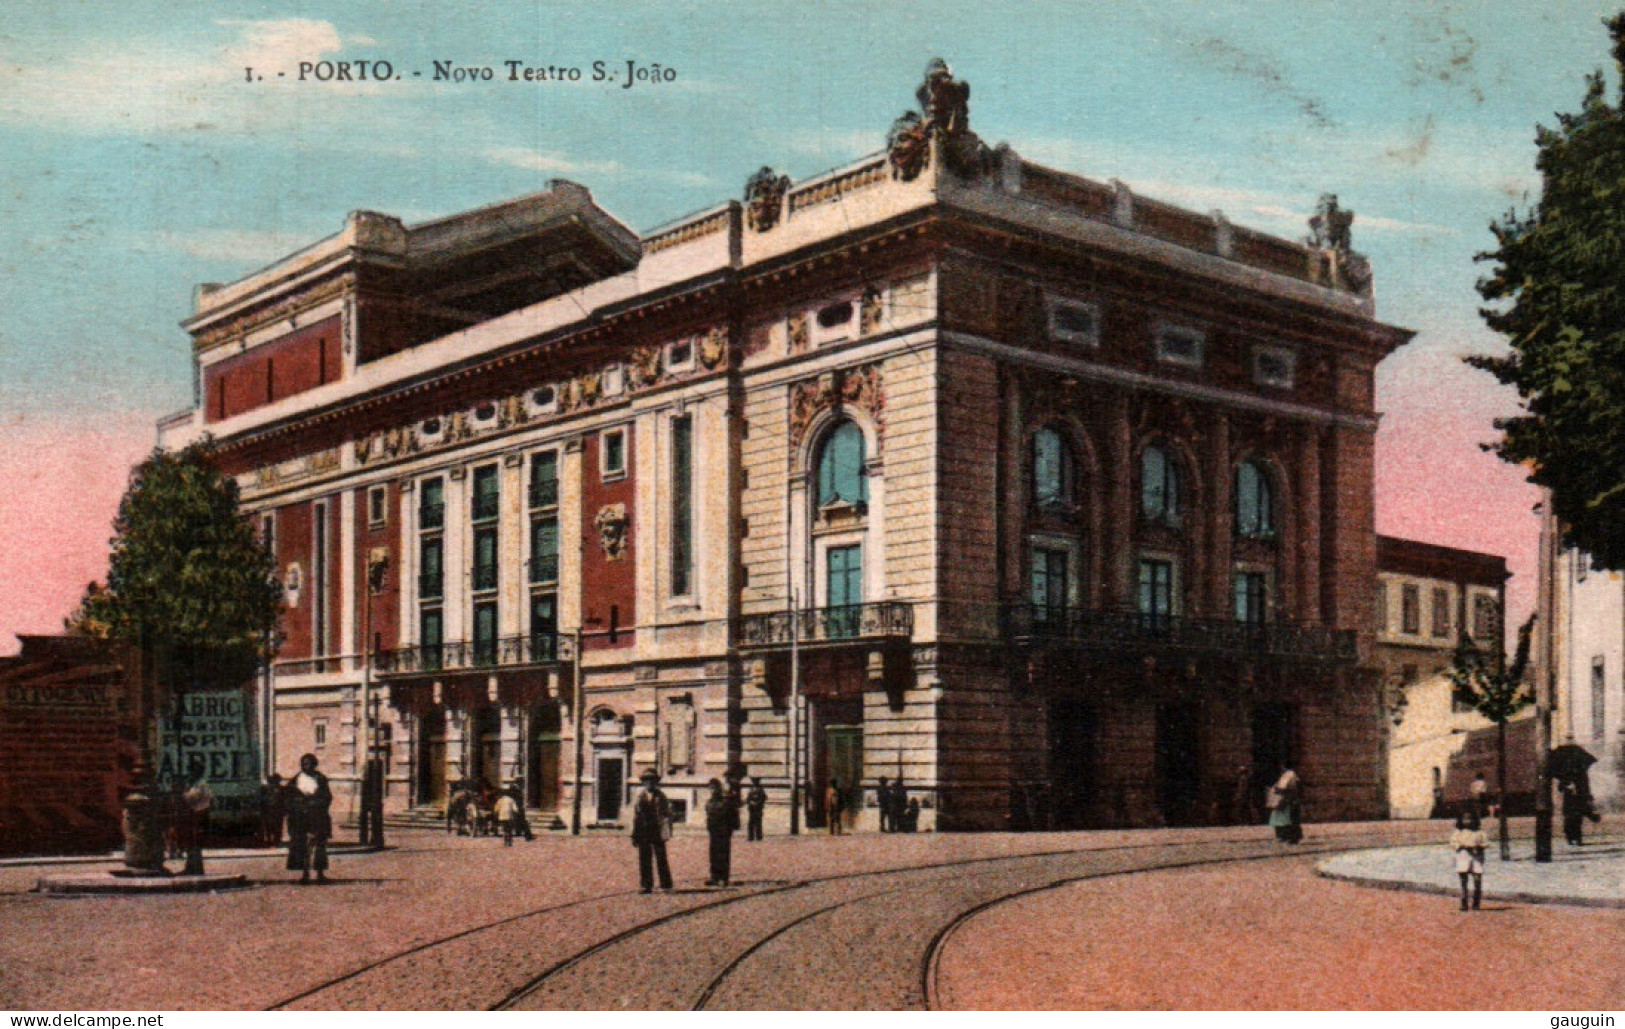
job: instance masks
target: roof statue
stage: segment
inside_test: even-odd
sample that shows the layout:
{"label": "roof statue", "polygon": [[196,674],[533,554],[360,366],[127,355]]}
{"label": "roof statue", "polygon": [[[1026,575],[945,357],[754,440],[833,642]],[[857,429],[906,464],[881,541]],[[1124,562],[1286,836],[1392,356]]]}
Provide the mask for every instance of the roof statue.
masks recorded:
{"label": "roof statue", "polygon": [[929,160],[933,141],[937,143],[949,167],[962,176],[976,176],[987,170],[992,159],[990,151],[968,127],[969,84],[955,79],[949,65],[941,58],[933,58],[926,67],[923,80],[915,94],[920,111],[907,111],[893,122],[887,138],[888,157],[895,176],[905,181],[916,178]]}
{"label": "roof statue", "polygon": [[1305,241],[1320,252],[1314,257],[1314,276],[1323,284],[1352,289],[1356,293],[1369,293],[1373,276],[1367,257],[1352,250],[1351,227],[1356,215],[1353,211],[1341,208],[1336,194],[1326,193],[1319,198],[1315,214],[1308,220],[1311,234]]}
{"label": "roof statue", "polygon": [[782,214],[783,202],[790,184],[789,176],[777,175],[771,167],[764,166],[747,180],[744,196],[747,223],[754,231],[767,232],[777,224]]}

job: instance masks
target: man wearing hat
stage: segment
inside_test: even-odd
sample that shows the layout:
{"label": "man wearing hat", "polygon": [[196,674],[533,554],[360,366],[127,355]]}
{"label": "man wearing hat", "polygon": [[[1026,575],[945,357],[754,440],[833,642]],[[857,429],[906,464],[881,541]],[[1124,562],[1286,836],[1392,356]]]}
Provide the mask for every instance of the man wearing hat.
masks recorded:
{"label": "man wearing hat", "polygon": [[671,831],[671,815],[669,799],[658,787],[660,777],[657,771],[650,767],[641,774],[642,789],[635,801],[632,830],[632,842],[638,850],[641,893],[652,893],[654,865],[658,867],[661,890],[670,891],[673,885],[666,848]]}

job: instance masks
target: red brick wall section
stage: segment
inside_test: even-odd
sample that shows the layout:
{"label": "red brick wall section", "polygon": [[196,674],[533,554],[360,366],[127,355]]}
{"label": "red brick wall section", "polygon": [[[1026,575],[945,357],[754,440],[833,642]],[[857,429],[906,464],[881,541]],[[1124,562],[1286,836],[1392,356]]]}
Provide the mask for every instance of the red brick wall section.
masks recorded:
{"label": "red brick wall section", "polygon": [[[631,425],[624,427],[626,474],[606,482],[602,472],[603,433],[587,437],[583,448],[581,537],[583,541],[581,579],[583,616],[590,646],[610,646],[607,636],[597,636],[595,643],[591,634],[607,633],[611,626],[612,607],[616,611],[620,629],[614,647],[630,646],[633,639],[631,628],[636,622],[635,550],[638,521],[635,510],[635,433]],[[596,519],[604,508],[617,503],[624,505],[628,516],[624,550],[619,559],[611,560],[602,545]]]}
{"label": "red brick wall section", "polygon": [[342,372],[341,318],[334,316],[205,369],[204,378],[206,420],[212,422],[237,415],[264,405],[317,387],[340,377]]}
{"label": "red brick wall section", "polygon": [[280,660],[310,657],[313,594],[310,589],[311,555],[311,505],[307,502],[284,506],[276,510],[276,563],[278,576],[286,585],[290,566],[296,562],[301,568],[302,583],[297,604],[289,603],[284,612],[281,627],[282,640],[277,656]]}
{"label": "red brick wall section", "polygon": [[[398,622],[401,575],[399,497],[394,482],[379,486],[359,488],[355,491],[356,529],[355,575],[357,607],[356,628],[356,650],[361,653],[370,644],[365,635],[369,622],[372,638],[378,640],[378,650],[389,650],[398,646]],[[381,587],[376,593],[368,593],[368,572],[371,552],[376,548],[383,548],[388,557]],[[369,494],[374,487],[384,490],[385,522],[375,527],[370,516]]]}

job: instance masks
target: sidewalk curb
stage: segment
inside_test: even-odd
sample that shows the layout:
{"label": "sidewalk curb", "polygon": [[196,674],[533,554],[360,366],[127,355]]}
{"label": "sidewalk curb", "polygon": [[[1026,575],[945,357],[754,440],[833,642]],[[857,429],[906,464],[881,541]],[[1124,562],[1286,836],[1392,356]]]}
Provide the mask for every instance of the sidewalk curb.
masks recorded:
{"label": "sidewalk curb", "polygon": [[[1557,905],[1604,909],[1625,909],[1625,898],[1590,898],[1486,890],[1482,894],[1483,899],[1535,905]],[[1329,880],[1347,882],[1359,886],[1395,891],[1424,893],[1453,897],[1459,896],[1458,890],[1429,883],[1404,880],[1382,879],[1330,871],[1317,862],[1315,869],[1316,875]]]}

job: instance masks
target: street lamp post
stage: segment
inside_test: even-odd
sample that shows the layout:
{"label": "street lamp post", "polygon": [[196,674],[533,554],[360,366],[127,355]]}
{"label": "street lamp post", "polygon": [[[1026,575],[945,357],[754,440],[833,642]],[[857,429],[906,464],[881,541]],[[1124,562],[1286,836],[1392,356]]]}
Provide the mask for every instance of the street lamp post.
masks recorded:
{"label": "street lamp post", "polygon": [[800,712],[799,616],[796,593],[792,589],[788,614],[791,634],[790,663],[790,689],[789,694],[790,716],[789,723],[790,733],[789,746],[791,757],[791,786],[790,835],[800,835],[802,802],[801,791],[801,779],[802,757]]}
{"label": "street lamp post", "polygon": [[584,690],[582,663],[583,653],[583,630],[579,625],[574,633],[573,652],[573,717],[575,742],[574,765],[574,780],[572,792],[572,835],[580,836],[582,824],[582,779],[584,768],[584,714],[583,710]]}

